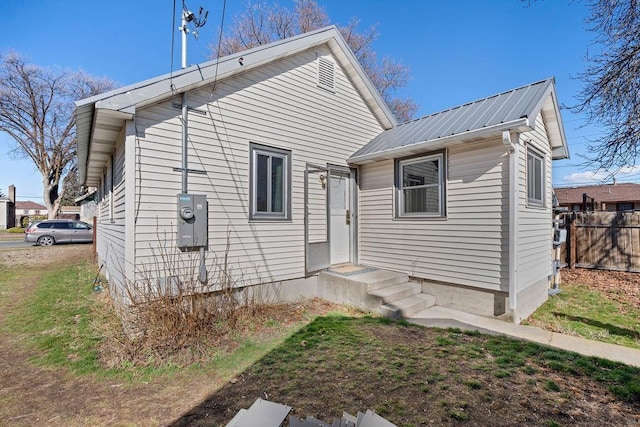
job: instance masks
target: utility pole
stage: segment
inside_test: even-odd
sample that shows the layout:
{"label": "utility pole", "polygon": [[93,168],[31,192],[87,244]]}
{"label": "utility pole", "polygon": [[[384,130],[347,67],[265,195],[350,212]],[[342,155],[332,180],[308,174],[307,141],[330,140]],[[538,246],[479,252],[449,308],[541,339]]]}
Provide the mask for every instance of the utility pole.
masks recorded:
{"label": "utility pole", "polygon": [[[205,25],[208,17],[208,11],[205,11],[201,6],[197,16],[187,8],[185,1],[183,0],[182,4],[183,6],[183,10],[181,16],[181,25],[179,28],[182,34],[182,58],[181,65],[182,69],[187,68],[187,37],[188,33],[192,33],[195,39],[198,40],[198,29]],[[190,23],[193,27],[193,29],[189,28]],[[202,15],[204,11],[204,16]]]}

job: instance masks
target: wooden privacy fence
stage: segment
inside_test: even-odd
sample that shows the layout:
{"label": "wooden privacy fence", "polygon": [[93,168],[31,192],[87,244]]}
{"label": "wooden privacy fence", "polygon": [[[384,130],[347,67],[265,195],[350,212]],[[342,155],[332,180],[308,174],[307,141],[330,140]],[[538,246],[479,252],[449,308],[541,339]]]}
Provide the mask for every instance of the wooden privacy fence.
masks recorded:
{"label": "wooden privacy fence", "polygon": [[572,212],[563,214],[567,230],[567,242],[561,246],[561,259],[565,260],[570,268],[580,267],[635,272],[640,272],[640,212]]}

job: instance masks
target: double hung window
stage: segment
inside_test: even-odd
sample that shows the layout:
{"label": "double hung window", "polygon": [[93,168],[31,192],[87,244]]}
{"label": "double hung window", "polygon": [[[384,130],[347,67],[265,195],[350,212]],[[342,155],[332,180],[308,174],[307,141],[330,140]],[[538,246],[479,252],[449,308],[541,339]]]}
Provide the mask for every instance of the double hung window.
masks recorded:
{"label": "double hung window", "polygon": [[445,216],[445,211],[444,194],[445,196],[444,153],[401,160],[396,161],[397,183],[397,211],[399,217],[432,216]]}
{"label": "double hung window", "polygon": [[290,151],[261,146],[252,144],[250,148],[251,163],[250,186],[250,219],[290,220],[290,187],[291,155]]}
{"label": "double hung window", "polygon": [[527,194],[528,204],[532,206],[544,206],[545,182],[544,157],[529,148],[527,151]]}

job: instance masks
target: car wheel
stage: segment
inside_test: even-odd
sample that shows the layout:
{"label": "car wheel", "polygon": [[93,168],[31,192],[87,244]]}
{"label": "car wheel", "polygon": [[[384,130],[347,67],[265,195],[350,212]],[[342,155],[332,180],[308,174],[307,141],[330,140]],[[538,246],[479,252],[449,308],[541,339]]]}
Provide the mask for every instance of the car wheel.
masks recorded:
{"label": "car wheel", "polygon": [[37,244],[41,246],[50,246],[54,244],[55,242],[54,238],[50,236],[42,236],[37,240]]}

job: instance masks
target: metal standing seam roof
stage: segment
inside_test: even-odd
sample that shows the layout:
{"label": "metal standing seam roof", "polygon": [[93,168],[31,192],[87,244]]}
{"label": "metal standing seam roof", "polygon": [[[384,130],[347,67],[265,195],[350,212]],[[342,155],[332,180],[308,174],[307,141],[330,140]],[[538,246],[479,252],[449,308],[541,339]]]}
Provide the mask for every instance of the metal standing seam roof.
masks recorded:
{"label": "metal standing seam roof", "polygon": [[136,109],[213,82],[215,80],[221,80],[280,59],[320,45],[328,45],[336,60],[343,68],[383,128],[391,128],[397,124],[395,118],[377,91],[335,26],[329,26],[293,37],[257,47],[148,80],[114,90],[76,102],[76,119],[77,127],[79,180],[86,185],[97,185],[101,175],[115,144],[115,139],[125,121],[134,117]]}
{"label": "metal standing seam roof", "polygon": [[[355,164],[366,163],[377,159],[397,157],[412,150],[423,150],[443,148],[437,144],[446,139],[455,138],[459,141],[465,138],[479,137],[489,132],[497,132],[503,130],[530,130],[534,124],[529,122],[529,118],[533,121],[549,96],[553,96],[553,106],[558,117],[559,113],[555,99],[554,78],[544,80],[452,108],[401,124],[391,129],[384,131],[350,157],[349,162]],[[560,119],[558,119],[560,142],[566,150],[566,142]]]}

